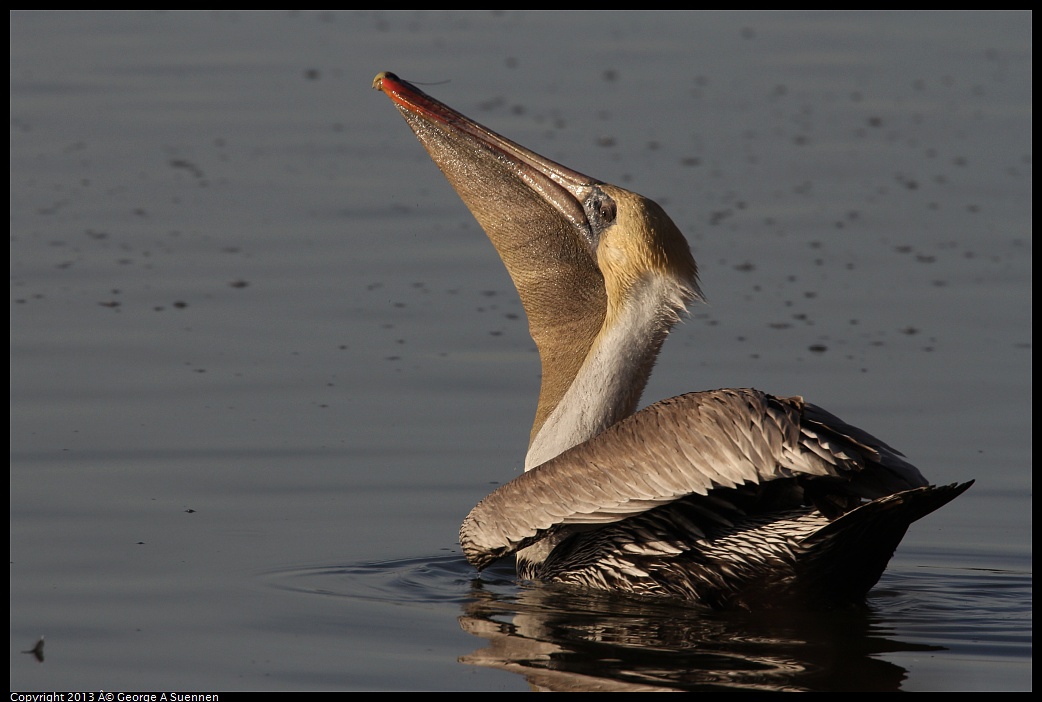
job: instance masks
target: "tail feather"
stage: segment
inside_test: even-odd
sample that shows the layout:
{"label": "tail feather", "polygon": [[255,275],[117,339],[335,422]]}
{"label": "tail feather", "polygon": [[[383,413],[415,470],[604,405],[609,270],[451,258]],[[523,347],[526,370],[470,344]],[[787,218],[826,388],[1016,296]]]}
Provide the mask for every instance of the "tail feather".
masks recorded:
{"label": "tail feather", "polygon": [[867,503],[851,511],[801,542],[802,553],[797,557],[797,576],[800,591],[809,598],[839,601],[855,601],[863,598],[879,579],[910,524],[945,505],[966,491],[974,482],[922,487],[904,491]]}

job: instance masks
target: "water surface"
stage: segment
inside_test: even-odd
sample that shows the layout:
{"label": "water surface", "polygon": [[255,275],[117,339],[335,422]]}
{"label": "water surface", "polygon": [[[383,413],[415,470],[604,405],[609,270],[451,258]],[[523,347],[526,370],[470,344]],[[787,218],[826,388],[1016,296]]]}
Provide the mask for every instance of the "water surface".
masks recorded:
{"label": "water surface", "polygon": [[[449,689],[1031,689],[1031,14],[1019,13],[145,13],[11,13],[11,687],[24,690]],[[474,502],[520,471],[538,388],[538,363],[517,297],[490,244],[371,78],[382,69],[394,71],[489,126],[565,164],[659,200],[689,236],[708,299],[670,339],[644,399],[648,402],[690,390],[741,385],[805,397],[894,444],[936,482],[978,481],[966,495],[913,527],[863,612],[799,617],[731,615],[516,583],[508,566],[477,576],[458,553],[457,526]],[[25,653],[45,635],[44,662]]]}

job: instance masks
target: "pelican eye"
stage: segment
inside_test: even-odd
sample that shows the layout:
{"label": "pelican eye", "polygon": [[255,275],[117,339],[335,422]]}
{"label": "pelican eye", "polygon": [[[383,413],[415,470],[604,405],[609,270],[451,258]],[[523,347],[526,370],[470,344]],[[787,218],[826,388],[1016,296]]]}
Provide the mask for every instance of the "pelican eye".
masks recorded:
{"label": "pelican eye", "polygon": [[585,207],[589,221],[594,230],[598,231],[610,225],[615,221],[617,214],[616,203],[613,199],[598,188],[586,199]]}

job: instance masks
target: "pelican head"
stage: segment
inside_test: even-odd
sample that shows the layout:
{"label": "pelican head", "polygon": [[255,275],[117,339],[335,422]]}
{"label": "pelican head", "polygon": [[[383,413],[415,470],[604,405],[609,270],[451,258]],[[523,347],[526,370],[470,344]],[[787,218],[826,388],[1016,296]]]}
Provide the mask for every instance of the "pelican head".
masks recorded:
{"label": "pelican head", "polygon": [[648,198],[565,167],[489,130],[389,72],[377,74],[373,86],[389,97],[496,247],[521,297],[542,363],[542,382],[526,465],[528,469],[607,428],[635,410],[663,341],[689,303],[701,299],[695,262],[683,234],[659,205]]}

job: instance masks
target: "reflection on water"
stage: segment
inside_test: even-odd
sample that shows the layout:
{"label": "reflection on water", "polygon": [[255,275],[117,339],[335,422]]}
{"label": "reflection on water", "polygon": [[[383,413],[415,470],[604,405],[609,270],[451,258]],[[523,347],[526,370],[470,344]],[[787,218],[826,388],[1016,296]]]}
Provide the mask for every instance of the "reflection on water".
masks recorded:
{"label": "reflection on water", "polygon": [[533,687],[545,690],[700,690],[723,689],[801,690],[853,688],[880,691],[899,689],[905,669],[872,656],[887,651],[934,650],[930,647],[891,639],[884,622],[865,610],[819,613],[778,614],[716,613],[672,603],[646,602],[607,593],[569,591],[541,585],[523,589],[514,597],[506,597],[475,583],[474,598],[459,621],[464,630],[488,640],[488,645],[463,658],[463,662],[505,669],[523,675]]}
{"label": "reflection on water", "polygon": [[438,605],[453,609],[463,630],[486,641],[482,646],[460,656],[459,662],[517,673],[536,690],[563,691],[715,690],[723,689],[899,691],[908,671],[888,658],[888,654],[940,651],[947,647],[922,641],[944,640],[955,648],[988,637],[1030,647],[1030,641],[1017,641],[1016,624],[1007,633],[999,630],[1003,618],[1018,620],[1031,612],[974,612],[965,605],[983,587],[1009,590],[1011,607],[1030,600],[1030,576],[1021,574],[943,570],[887,574],[884,588],[874,591],[867,607],[821,612],[713,612],[674,601],[657,600],[537,583],[517,583],[511,563],[498,564],[478,577],[459,555],[281,571],[271,575],[274,586],[296,592],[426,607]]}

